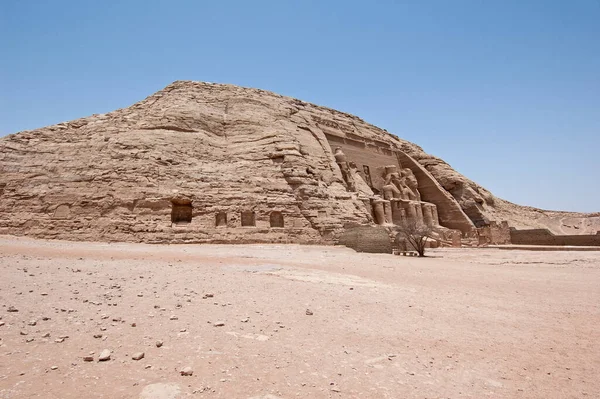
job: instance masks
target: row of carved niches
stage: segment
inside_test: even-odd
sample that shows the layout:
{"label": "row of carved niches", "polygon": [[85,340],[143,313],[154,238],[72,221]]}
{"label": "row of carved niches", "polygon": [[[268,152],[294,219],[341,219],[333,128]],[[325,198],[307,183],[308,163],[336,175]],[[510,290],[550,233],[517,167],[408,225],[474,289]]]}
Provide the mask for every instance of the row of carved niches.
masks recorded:
{"label": "row of carved niches", "polygon": [[375,222],[380,225],[389,224],[401,225],[409,221],[415,221],[431,227],[435,226],[439,226],[439,219],[436,205],[431,203],[392,198],[391,200],[386,200],[379,197],[375,197],[371,199],[371,205]]}
{"label": "row of carved niches", "polygon": [[[193,208],[190,201],[186,202],[179,201],[178,203],[172,203],[171,222],[175,225],[191,224],[193,215]],[[256,227],[256,213],[253,211],[242,211],[240,214],[240,222],[242,227]],[[278,211],[273,211],[269,213],[269,223],[270,227],[280,228],[284,228],[284,218],[282,212]],[[229,227],[227,212],[217,212],[215,215],[215,227]]]}

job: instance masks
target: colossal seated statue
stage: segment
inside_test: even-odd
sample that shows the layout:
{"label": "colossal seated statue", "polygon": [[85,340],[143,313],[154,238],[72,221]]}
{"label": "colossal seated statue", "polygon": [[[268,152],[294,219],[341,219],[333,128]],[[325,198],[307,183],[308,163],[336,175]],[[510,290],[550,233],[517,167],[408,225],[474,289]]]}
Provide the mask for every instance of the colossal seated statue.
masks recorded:
{"label": "colossal seated statue", "polygon": [[411,169],[407,168],[403,168],[401,172],[402,178],[404,185],[408,188],[407,192],[410,200],[421,201],[421,196],[418,190],[418,182]]}
{"label": "colossal seated statue", "polygon": [[386,218],[384,205],[386,201],[377,196],[371,200],[373,211],[374,217],[376,224],[382,225],[386,223]]}
{"label": "colossal seated statue", "polygon": [[382,188],[383,198],[391,202],[389,209],[392,215],[390,219],[395,223],[412,220],[431,226],[439,226],[437,209],[436,205],[431,203],[423,202],[418,187],[418,182],[412,170],[408,168],[402,168],[399,173],[397,165],[389,165],[385,167],[384,185]]}
{"label": "colossal seated statue", "polygon": [[383,186],[382,189],[384,199],[389,200],[395,199],[393,198],[400,199],[401,197],[401,193],[399,189],[393,184],[390,182]]}
{"label": "colossal seated statue", "polygon": [[[402,188],[401,175],[398,173],[396,165],[389,165],[385,167],[385,183],[382,191],[384,191],[384,196],[387,189],[389,195],[393,196],[390,198],[408,199],[404,197]],[[391,186],[395,187],[395,189],[391,187]],[[389,197],[385,199],[390,199]]]}

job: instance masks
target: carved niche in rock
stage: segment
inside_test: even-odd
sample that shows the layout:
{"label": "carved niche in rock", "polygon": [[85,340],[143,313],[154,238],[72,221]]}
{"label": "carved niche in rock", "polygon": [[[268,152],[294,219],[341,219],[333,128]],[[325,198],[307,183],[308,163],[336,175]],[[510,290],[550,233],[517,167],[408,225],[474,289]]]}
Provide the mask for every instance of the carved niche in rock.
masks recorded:
{"label": "carved niche in rock", "polygon": [[226,227],[227,225],[227,213],[225,212],[218,212],[216,215],[215,225],[218,227]]}
{"label": "carved niche in rock", "polygon": [[190,200],[182,199],[172,200],[171,222],[174,224],[184,224],[191,223],[192,219],[192,214],[193,208]]}
{"label": "carved niche in rock", "polygon": [[274,211],[270,213],[270,227],[284,228],[284,219],[282,213],[278,211]]}
{"label": "carved niche in rock", "polygon": [[255,216],[255,212],[253,211],[243,211],[241,214],[241,223],[242,227],[252,227],[256,225]]}

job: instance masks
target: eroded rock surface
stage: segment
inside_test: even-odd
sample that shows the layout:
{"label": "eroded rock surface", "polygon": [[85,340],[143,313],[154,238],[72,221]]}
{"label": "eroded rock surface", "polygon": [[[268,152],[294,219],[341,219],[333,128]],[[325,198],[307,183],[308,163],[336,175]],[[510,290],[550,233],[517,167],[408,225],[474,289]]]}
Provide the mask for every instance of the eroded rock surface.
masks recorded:
{"label": "eroded rock surface", "polygon": [[[590,233],[600,228],[600,216],[545,211],[514,205],[500,199],[455,171],[443,161],[427,154],[417,145],[400,139],[354,116],[261,90],[218,84],[178,81],[142,101],[124,109],[8,136],[0,140],[0,233],[60,239],[155,242],[270,242],[335,243],[348,225],[394,224],[402,215],[393,215],[394,205],[421,216],[445,227],[466,233],[492,220],[506,220],[514,227],[546,227],[558,234]],[[388,166],[409,171],[415,179],[414,196],[392,195],[388,201],[383,198]],[[347,158],[347,167],[339,163],[334,151],[339,146]]]}

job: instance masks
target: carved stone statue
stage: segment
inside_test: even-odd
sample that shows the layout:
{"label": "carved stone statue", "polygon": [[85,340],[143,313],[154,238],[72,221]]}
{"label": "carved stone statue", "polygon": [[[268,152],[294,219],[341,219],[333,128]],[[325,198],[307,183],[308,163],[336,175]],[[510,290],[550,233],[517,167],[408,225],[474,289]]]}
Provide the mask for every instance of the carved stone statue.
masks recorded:
{"label": "carved stone statue", "polygon": [[349,164],[345,155],[340,147],[337,147],[335,150],[334,155],[336,162],[340,169],[343,178],[347,186],[348,191],[356,192],[356,186],[353,175],[350,170]]}
{"label": "carved stone statue", "polygon": [[401,198],[401,193],[399,189],[393,184],[392,183],[388,183],[382,187],[382,190],[384,199],[389,200],[396,198]]}
{"label": "carved stone statue", "polygon": [[[402,187],[401,175],[397,171],[397,167],[394,165],[390,165],[385,167],[385,183],[382,189],[384,193],[384,198],[388,200],[392,198],[407,199],[409,198],[404,198]],[[387,197],[385,197],[387,191]]]}
{"label": "carved stone statue", "polygon": [[357,165],[353,162],[348,162],[349,172],[353,179],[355,186],[356,190],[355,191],[366,196],[371,196],[374,194],[371,188],[363,178],[358,170]]}
{"label": "carved stone statue", "polygon": [[388,202],[384,200],[379,197],[376,197],[372,199],[372,205],[374,216],[373,214],[376,224],[382,225],[386,223],[386,219],[384,203]]}
{"label": "carved stone statue", "polygon": [[401,172],[404,184],[408,188],[407,193],[409,197],[408,199],[412,200],[421,201],[421,196],[418,190],[418,182],[411,169],[407,168],[403,168]]}

